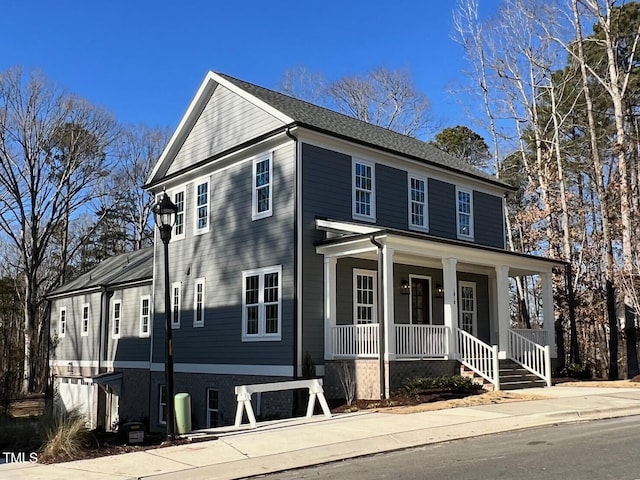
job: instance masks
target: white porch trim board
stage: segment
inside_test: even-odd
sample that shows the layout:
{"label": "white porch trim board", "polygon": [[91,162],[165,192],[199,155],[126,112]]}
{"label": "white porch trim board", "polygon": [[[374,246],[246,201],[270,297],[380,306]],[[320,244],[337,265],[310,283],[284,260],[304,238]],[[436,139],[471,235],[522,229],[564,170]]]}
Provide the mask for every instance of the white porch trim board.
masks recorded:
{"label": "white porch trim board", "polygon": [[549,353],[551,357],[557,357],[555,341],[554,340],[554,325],[555,321],[553,297],[553,278],[551,273],[544,272],[540,274],[542,285],[543,320],[543,328],[546,333],[546,339],[548,343],[550,351]]}
{"label": "white porch trim board", "polygon": [[[456,271],[457,259],[452,257],[442,258],[443,272],[444,304],[444,324],[451,333],[458,325],[457,289],[457,273]],[[455,358],[454,352],[457,352],[455,335],[448,335],[449,344],[448,349],[451,358]]]}
{"label": "white porch trim board", "polygon": [[508,332],[510,328],[509,292],[509,267],[504,265],[495,266],[496,274],[496,299],[499,340],[498,338],[499,359],[506,359],[509,348],[509,339]]}
{"label": "white porch trim board", "polygon": [[[383,313],[384,331],[384,361],[394,360],[396,355],[394,305],[394,272],[393,268],[394,262],[394,250],[386,245],[384,245],[382,250],[383,262],[382,268],[383,272],[382,292],[384,301]],[[388,390],[388,381],[386,384]]]}
{"label": "white porch trim board", "polygon": [[325,306],[324,310],[325,314],[325,349],[324,356],[325,360],[330,360],[333,356],[332,340],[333,338],[333,330],[336,325],[336,308],[337,286],[336,275],[337,261],[337,257],[330,257],[324,256],[324,298]]}

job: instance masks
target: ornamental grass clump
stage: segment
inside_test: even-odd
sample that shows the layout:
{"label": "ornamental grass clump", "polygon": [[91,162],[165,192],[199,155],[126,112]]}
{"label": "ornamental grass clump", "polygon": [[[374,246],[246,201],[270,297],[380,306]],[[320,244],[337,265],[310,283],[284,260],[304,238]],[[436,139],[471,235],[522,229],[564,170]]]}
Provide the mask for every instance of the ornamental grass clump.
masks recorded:
{"label": "ornamental grass clump", "polygon": [[71,411],[63,414],[49,416],[43,420],[43,444],[38,459],[45,462],[50,461],[62,461],[75,459],[84,450],[90,445],[91,434],[86,425],[86,418],[77,411]]}

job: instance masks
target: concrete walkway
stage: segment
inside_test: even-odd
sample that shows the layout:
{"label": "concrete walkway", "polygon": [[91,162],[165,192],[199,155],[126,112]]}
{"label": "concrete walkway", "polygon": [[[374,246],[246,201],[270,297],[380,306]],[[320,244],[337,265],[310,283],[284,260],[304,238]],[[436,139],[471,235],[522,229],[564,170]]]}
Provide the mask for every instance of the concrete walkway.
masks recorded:
{"label": "concrete walkway", "polygon": [[217,439],[208,441],[93,459],[50,465],[15,463],[0,465],[0,479],[59,480],[104,480],[148,478],[157,479],[236,479],[366,455],[463,438],[546,425],[640,414],[640,389],[575,387],[557,387],[529,389],[519,392],[543,396],[547,399],[458,408],[411,414],[364,412],[338,415],[329,419],[322,416],[259,423],[257,429],[234,430],[230,428],[216,429]]}

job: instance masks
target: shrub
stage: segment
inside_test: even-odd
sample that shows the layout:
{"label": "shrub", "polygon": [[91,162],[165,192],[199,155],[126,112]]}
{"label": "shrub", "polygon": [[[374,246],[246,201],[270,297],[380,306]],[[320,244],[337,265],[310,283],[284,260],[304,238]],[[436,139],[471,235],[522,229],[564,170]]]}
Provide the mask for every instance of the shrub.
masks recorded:
{"label": "shrub", "polygon": [[592,374],[588,365],[583,365],[576,363],[568,363],[559,373],[559,375],[571,378],[579,379],[583,380],[592,378]]}
{"label": "shrub", "polygon": [[73,459],[77,457],[79,453],[90,445],[91,435],[86,426],[86,422],[85,417],[75,410],[65,413],[49,417],[43,419],[43,444],[39,458],[40,460],[47,461],[65,459],[63,460]]}
{"label": "shrub", "polygon": [[409,396],[416,396],[426,391],[439,390],[444,390],[456,393],[461,393],[477,391],[482,389],[482,386],[474,383],[471,378],[457,375],[451,376],[423,377],[415,377],[406,381],[401,388],[401,392]]}

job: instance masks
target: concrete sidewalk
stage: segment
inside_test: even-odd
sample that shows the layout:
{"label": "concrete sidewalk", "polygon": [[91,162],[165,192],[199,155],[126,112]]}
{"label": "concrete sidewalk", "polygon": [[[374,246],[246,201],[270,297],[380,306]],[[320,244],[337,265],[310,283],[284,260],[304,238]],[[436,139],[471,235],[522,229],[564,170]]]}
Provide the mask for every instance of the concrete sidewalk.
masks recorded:
{"label": "concrete sidewalk", "polygon": [[90,480],[136,479],[142,478],[165,479],[236,479],[366,455],[463,438],[546,425],[640,414],[640,389],[573,387],[557,387],[529,389],[520,392],[542,396],[548,399],[457,408],[410,414],[363,412],[338,415],[329,419],[322,416],[259,423],[257,429],[216,429],[217,440],[148,450],[140,452],[51,465],[20,463],[0,465],[0,479],[23,480],[69,480],[75,477]]}

